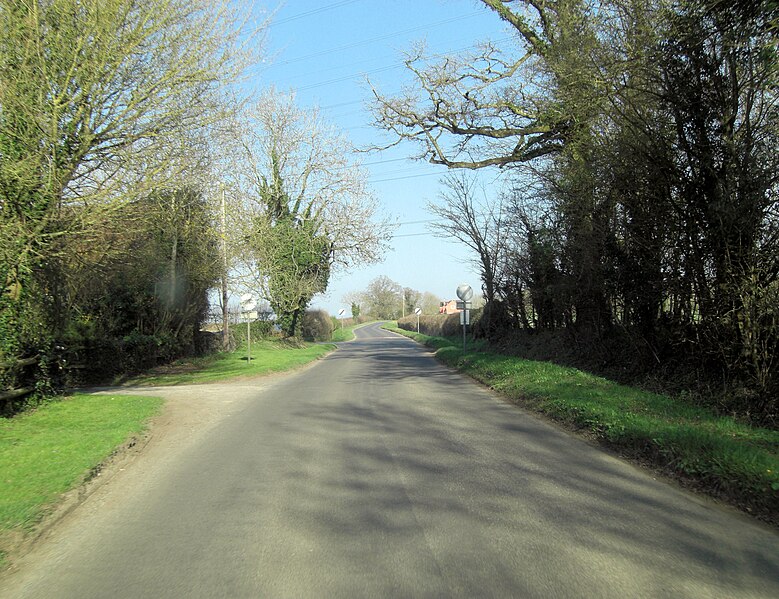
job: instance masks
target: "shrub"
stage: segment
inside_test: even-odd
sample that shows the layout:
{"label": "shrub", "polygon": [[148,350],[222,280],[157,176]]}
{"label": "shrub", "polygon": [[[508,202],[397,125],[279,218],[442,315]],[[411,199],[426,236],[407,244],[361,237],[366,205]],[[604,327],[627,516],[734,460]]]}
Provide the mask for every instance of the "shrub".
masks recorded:
{"label": "shrub", "polygon": [[[274,323],[266,320],[258,320],[251,323],[250,327],[251,329],[251,335],[253,339],[268,338],[273,336],[274,331]],[[244,335],[245,337],[245,330]]]}
{"label": "shrub", "polygon": [[311,311],[306,311],[303,317],[301,325],[301,334],[304,339],[310,341],[328,341],[332,339],[333,325],[330,317],[324,310],[315,310]]}

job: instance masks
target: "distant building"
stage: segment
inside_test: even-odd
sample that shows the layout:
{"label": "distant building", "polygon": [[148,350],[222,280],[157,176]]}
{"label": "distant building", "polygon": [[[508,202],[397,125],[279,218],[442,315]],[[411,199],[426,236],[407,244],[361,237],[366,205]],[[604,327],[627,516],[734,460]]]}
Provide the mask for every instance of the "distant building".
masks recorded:
{"label": "distant building", "polygon": [[458,309],[457,305],[459,301],[455,299],[440,303],[439,312],[441,314],[447,314],[447,315],[460,313],[462,310]]}

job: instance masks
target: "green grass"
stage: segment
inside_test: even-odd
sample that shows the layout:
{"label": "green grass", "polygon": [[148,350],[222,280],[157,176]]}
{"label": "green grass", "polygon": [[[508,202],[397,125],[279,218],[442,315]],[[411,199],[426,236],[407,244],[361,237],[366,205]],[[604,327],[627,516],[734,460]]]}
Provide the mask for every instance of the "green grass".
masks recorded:
{"label": "green grass", "polygon": [[603,442],[643,461],[649,461],[686,479],[714,494],[722,495],[779,523],[779,431],[753,427],[734,419],[671,397],[617,384],[600,377],[571,368],[487,352],[465,352],[452,341],[389,328],[438,349],[436,355],[439,360],[488,385],[513,401],[541,412],[576,429],[584,429]]}
{"label": "green grass", "polygon": [[351,341],[355,339],[354,330],[371,324],[376,321],[371,321],[353,325],[343,328],[339,327],[333,330],[332,341],[335,342],[340,342]]}
{"label": "green grass", "polygon": [[332,338],[332,342],[344,342],[353,340],[355,338],[354,329],[360,325],[356,325],[343,328],[337,328],[333,331]]}
{"label": "green grass", "polygon": [[119,446],[144,429],[146,421],[160,409],[163,401],[158,398],[116,395],[77,395],[45,404],[33,411],[0,421],[0,537],[14,530],[28,531],[42,518],[47,508],[65,492],[79,484]]}
{"label": "green grass", "polygon": [[334,349],[334,345],[324,344],[309,344],[295,345],[276,340],[264,340],[252,341],[251,348],[252,361],[247,361],[247,352],[245,344],[234,352],[217,354],[197,359],[180,360],[150,373],[124,380],[124,385],[147,385],[151,386],[205,383],[221,381],[241,377],[253,377],[293,369],[320,358]]}

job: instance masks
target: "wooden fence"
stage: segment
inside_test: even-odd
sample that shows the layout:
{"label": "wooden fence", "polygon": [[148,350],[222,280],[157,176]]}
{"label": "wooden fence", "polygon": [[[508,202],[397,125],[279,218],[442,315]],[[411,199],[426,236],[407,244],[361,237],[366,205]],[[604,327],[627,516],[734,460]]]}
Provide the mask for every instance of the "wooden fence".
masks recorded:
{"label": "wooden fence", "polygon": [[[8,402],[22,398],[33,393],[35,387],[25,387],[21,388],[0,390],[0,404],[4,404]],[[0,363],[0,372],[12,370],[17,371],[36,365],[40,360],[40,356],[36,356],[28,358],[16,360],[12,362]]]}

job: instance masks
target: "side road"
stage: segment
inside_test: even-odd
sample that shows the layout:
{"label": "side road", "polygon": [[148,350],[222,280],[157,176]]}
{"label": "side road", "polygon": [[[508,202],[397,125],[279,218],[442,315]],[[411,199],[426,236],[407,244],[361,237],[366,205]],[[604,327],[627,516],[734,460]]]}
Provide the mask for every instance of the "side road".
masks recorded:
{"label": "side road", "polygon": [[[43,405],[34,411],[0,423],[0,482],[8,486],[0,499],[0,571],[8,569],[55,525],[68,517],[72,510],[140,455],[152,451],[162,459],[189,446],[241,406],[252,396],[273,384],[290,370],[299,370],[311,367],[311,360],[332,351],[332,347],[313,346],[309,356],[287,358],[283,365],[275,355],[254,370],[266,369],[259,375],[231,378],[229,382],[172,386],[183,374],[156,378],[166,384],[160,386],[130,385],[82,389],[72,396]],[[298,353],[297,350],[273,350],[277,354]],[[273,368],[287,370],[268,373],[268,364]],[[80,430],[89,430],[89,435],[78,434]],[[98,396],[106,397],[105,401],[95,401]],[[216,363],[220,370],[225,370],[222,363]],[[209,372],[200,370],[200,377]]]}

